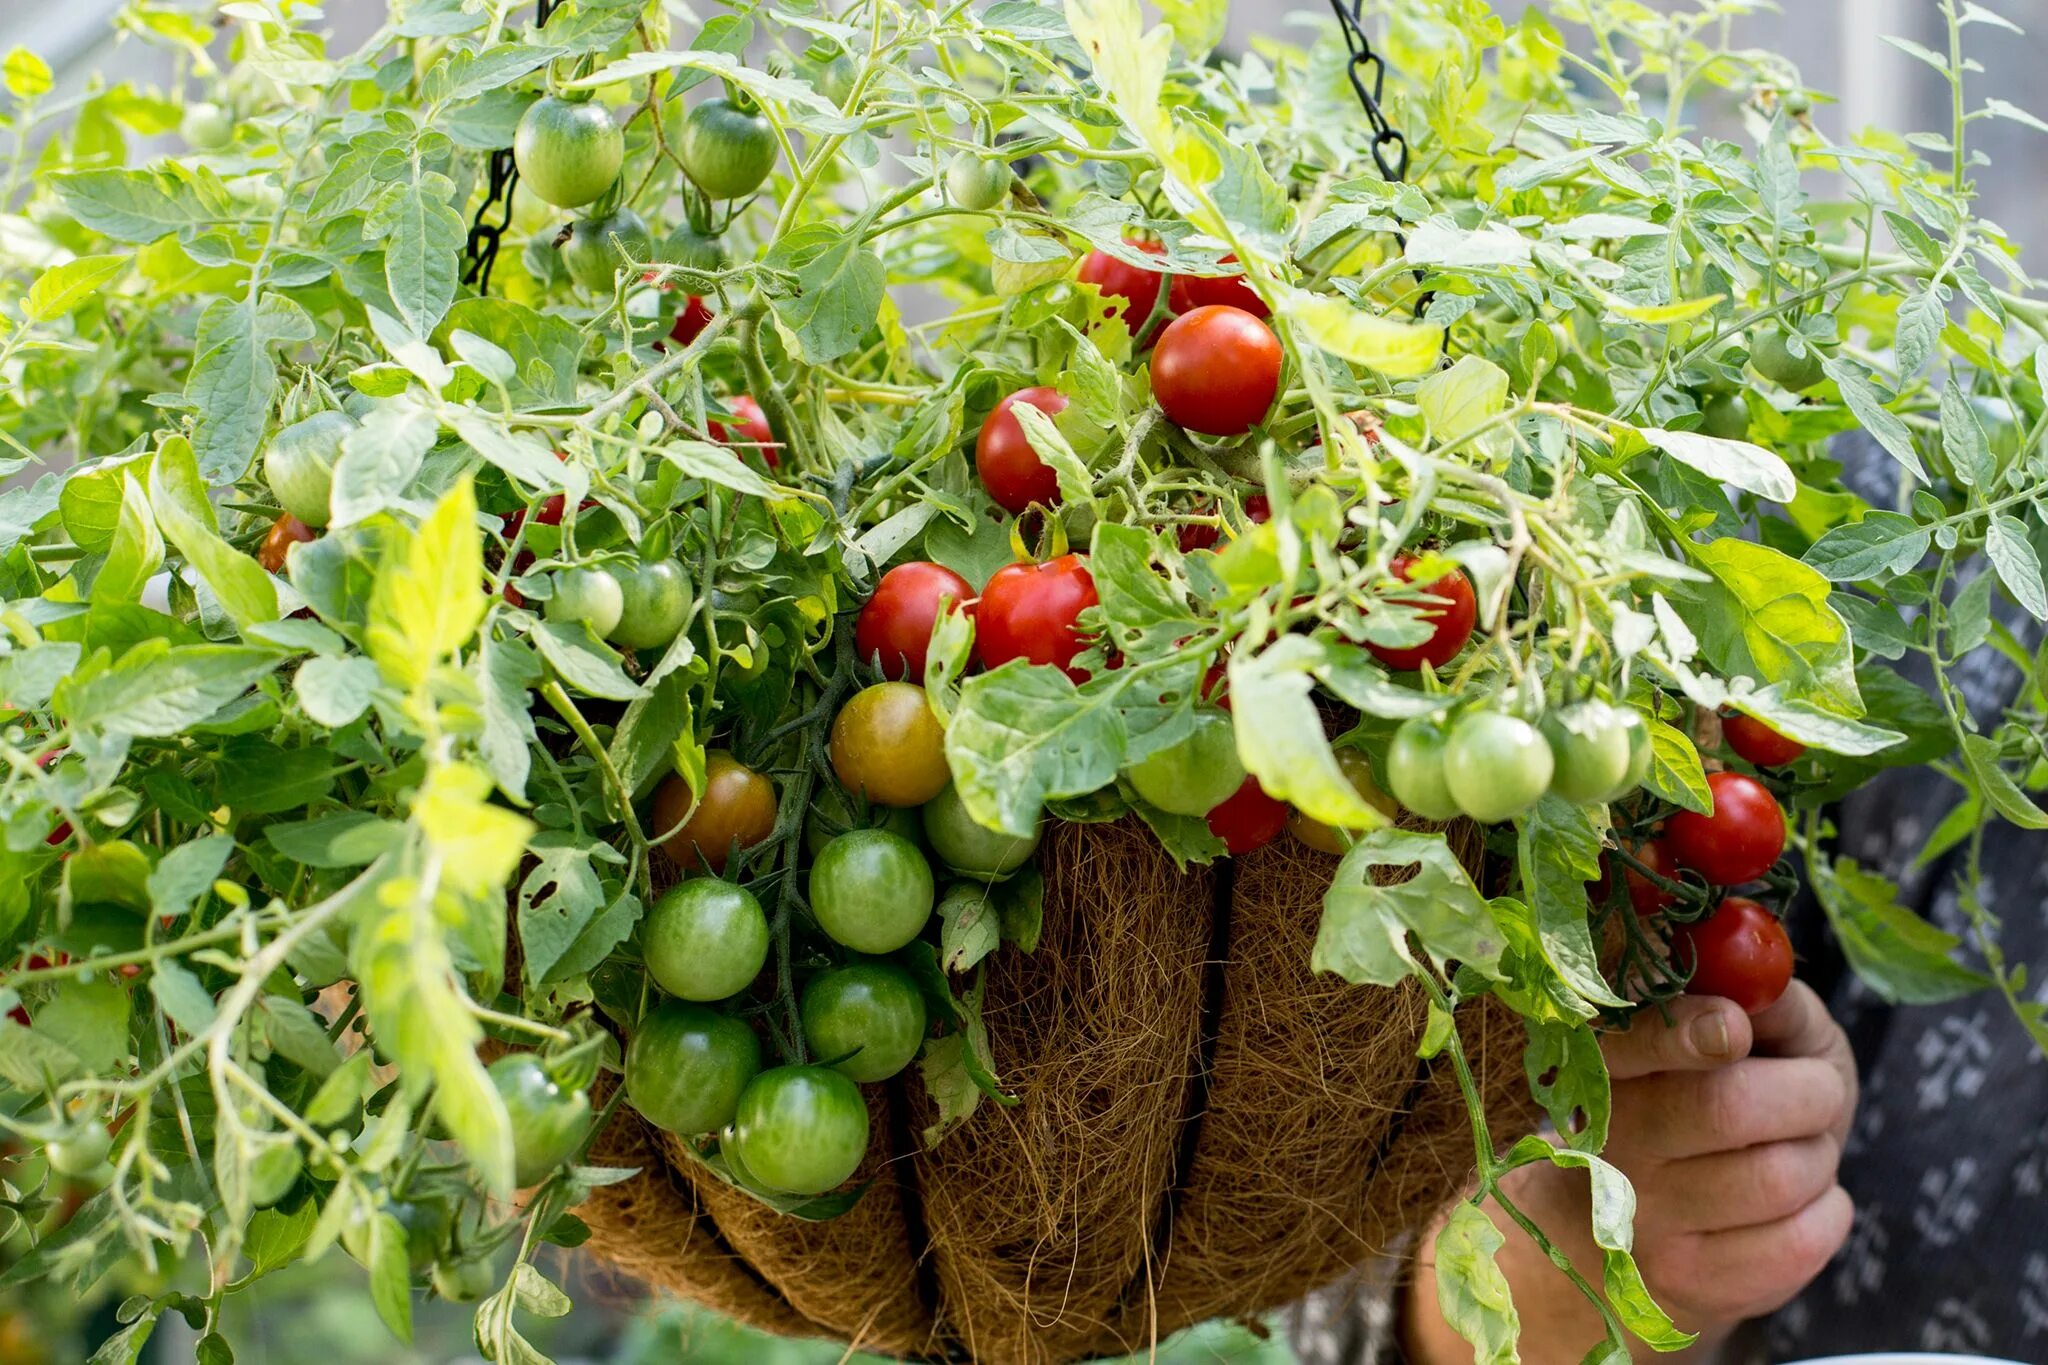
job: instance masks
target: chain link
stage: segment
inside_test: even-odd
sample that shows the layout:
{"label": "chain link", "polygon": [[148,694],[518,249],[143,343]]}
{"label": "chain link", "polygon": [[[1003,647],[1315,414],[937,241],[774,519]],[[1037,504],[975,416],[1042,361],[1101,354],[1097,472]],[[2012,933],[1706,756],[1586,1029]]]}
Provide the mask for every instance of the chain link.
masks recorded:
{"label": "chain link", "polygon": [[1383,177],[1392,183],[1405,180],[1409,162],[1409,149],[1406,137],[1389,122],[1381,106],[1386,70],[1384,59],[1373,47],[1364,26],[1363,11],[1364,0],[1330,0],[1350,54],[1347,75],[1373,130],[1372,156]]}
{"label": "chain link", "polygon": [[[512,225],[514,208],[513,197],[518,179],[518,172],[513,152],[508,148],[491,152],[488,167],[488,193],[476,211],[466,239],[463,283],[475,285],[480,296],[488,293],[491,273],[497,259],[504,234]],[[559,0],[536,0],[536,25],[545,27]],[[493,209],[502,207],[502,215],[498,222],[490,221]]]}

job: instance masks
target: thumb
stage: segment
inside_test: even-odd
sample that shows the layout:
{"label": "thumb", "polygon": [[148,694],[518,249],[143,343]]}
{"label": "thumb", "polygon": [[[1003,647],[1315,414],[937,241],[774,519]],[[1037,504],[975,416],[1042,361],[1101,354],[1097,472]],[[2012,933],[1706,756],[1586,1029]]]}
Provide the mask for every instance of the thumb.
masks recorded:
{"label": "thumb", "polygon": [[1602,1046],[1612,1081],[1622,1081],[1662,1071],[1695,1071],[1716,1069],[1749,1055],[1753,1037],[1749,1017],[1731,1002],[1715,997],[1683,996],[1667,1003],[1668,1025],[1655,1007],[1640,1009],[1625,1028],[1602,1034]]}

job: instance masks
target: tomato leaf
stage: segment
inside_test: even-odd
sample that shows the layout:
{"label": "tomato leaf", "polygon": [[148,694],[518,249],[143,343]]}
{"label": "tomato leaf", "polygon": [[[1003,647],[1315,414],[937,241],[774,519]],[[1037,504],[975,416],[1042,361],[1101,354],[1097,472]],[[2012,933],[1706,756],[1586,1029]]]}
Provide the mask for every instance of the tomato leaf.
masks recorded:
{"label": "tomato leaf", "polygon": [[1446,1322],[1472,1345],[1475,1365],[1516,1365],[1521,1325],[1507,1277],[1496,1261],[1505,1237],[1481,1208],[1468,1200],[1455,1203],[1434,1240],[1434,1269],[1438,1306]]}
{"label": "tomato leaf", "polygon": [[1123,758],[1126,742],[1124,724],[1113,703],[1119,684],[1114,680],[1080,689],[1058,669],[1015,661],[965,681],[947,733],[946,752],[958,792],[971,816],[987,827],[1024,838],[1034,834],[1044,801],[1089,793],[1112,779]]}
{"label": "tomato leaf", "polygon": [[[1451,960],[1490,976],[1497,976],[1504,939],[1488,905],[1442,836],[1382,827],[1364,834],[1351,848],[1333,874],[1311,959],[1312,970],[1332,972],[1358,985],[1399,985],[1416,967],[1410,938],[1441,971]],[[1413,876],[1388,886],[1377,879],[1382,868],[1393,876],[1412,868]]]}
{"label": "tomato leaf", "polygon": [[1585,808],[1548,794],[1517,823],[1517,865],[1524,894],[1535,917],[1538,941],[1544,958],[1563,981],[1590,1005],[1613,1008],[1627,1004],[1606,983],[1591,932],[1586,884],[1599,877],[1601,836],[1592,826]]}
{"label": "tomato leaf", "polygon": [[1830,863],[1820,858],[1809,858],[1808,873],[1814,891],[1847,957],[1861,980],[1882,998],[1893,1003],[1930,1004],[1962,996],[1990,984],[1990,978],[1952,959],[1960,940],[1896,903],[1896,885],[1842,856]]}

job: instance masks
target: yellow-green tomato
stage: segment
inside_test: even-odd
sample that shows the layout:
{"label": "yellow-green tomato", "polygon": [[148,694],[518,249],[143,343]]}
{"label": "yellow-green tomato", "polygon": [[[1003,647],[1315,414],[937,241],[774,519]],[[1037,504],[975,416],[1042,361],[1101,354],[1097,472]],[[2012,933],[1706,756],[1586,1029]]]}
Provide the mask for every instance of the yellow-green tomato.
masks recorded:
{"label": "yellow-green tomato", "polygon": [[1194,728],[1187,737],[1129,767],[1124,774],[1134,791],[1149,804],[1172,815],[1204,816],[1236,792],[1246,775],[1238,755],[1234,725],[1230,716],[1219,709],[1205,709],[1197,714]]}
{"label": "yellow-green tomato", "polygon": [[643,961],[650,976],[665,991],[684,1000],[706,1002],[727,999],[748,987],[764,967],[771,943],[766,917],[756,897],[742,886],[713,877],[699,877],[674,886],[659,899],[640,928]]}
{"label": "yellow-green tomato", "polygon": [[576,208],[600,198],[619,176],[624,154],[624,135],[607,108],[591,100],[574,101],[545,95],[526,109],[514,133],[514,159],[525,187],[547,203],[566,209]]}
{"label": "yellow-green tomato", "polygon": [[1550,787],[1555,765],[1549,746],[1536,728],[1519,718],[1492,711],[1474,711],[1457,720],[1443,749],[1443,773],[1448,792],[1465,814],[1482,823],[1500,823],[1520,815],[1536,803]]}
{"label": "yellow-green tomato", "polygon": [[1042,824],[1026,838],[990,829],[978,823],[967,810],[954,787],[949,786],[921,809],[925,839],[938,858],[951,870],[962,875],[987,880],[1008,875],[1028,862],[1040,842]]}
{"label": "yellow-green tomato", "polygon": [[861,962],[821,972],[804,987],[800,1010],[805,1037],[816,1060],[861,1083],[879,1082],[899,1073],[914,1059],[925,1038],[927,1015],[922,995],[906,971],[885,962]]}
{"label": "yellow-green tomato", "polygon": [[263,457],[264,480],[284,511],[311,527],[320,528],[328,525],[334,468],[342,453],[344,440],[359,424],[340,410],[325,410],[280,429],[271,439]]}
{"label": "yellow-green tomato", "polygon": [[1451,794],[1444,769],[1444,753],[1447,742],[1447,732],[1433,720],[1419,717],[1408,720],[1396,731],[1388,752],[1388,777],[1392,795],[1410,812],[1429,820],[1447,821],[1461,814],[1459,803]]}

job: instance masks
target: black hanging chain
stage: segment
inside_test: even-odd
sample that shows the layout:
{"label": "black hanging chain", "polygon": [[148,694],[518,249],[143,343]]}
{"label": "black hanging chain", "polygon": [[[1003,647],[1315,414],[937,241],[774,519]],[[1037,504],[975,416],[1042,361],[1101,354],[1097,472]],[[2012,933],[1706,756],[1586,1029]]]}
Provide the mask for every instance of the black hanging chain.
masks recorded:
{"label": "black hanging chain", "polygon": [[[492,151],[488,165],[488,194],[477,209],[466,238],[463,283],[475,285],[480,296],[488,293],[491,273],[497,259],[504,234],[512,225],[514,208],[513,197],[518,179],[517,165],[511,148]],[[559,0],[536,0],[537,26],[545,27]],[[490,221],[494,209],[501,209],[499,221]]]}
{"label": "black hanging chain", "polygon": [[1383,177],[1392,183],[1404,181],[1410,161],[1407,138],[1389,122],[1381,105],[1387,64],[1373,47],[1363,24],[1363,0],[1330,0],[1350,54],[1347,75],[1373,130],[1372,156]]}

